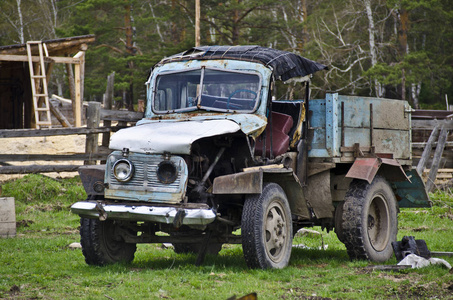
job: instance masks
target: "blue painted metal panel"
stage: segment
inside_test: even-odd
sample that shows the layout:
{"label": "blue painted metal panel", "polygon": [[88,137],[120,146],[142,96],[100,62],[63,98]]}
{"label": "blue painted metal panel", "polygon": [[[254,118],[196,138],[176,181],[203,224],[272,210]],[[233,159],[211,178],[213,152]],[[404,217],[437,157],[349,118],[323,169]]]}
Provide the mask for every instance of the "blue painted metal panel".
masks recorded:
{"label": "blue painted metal panel", "polygon": [[406,176],[407,175],[411,182],[405,181],[393,182],[392,186],[395,191],[395,195],[397,199],[399,207],[430,207],[431,203],[427,193],[425,187],[424,183],[420,176],[414,168],[410,171],[406,172]]}
{"label": "blue painted metal panel", "polygon": [[326,149],[331,157],[336,157],[340,155],[339,148],[340,146],[338,142],[339,138],[338,133],[339,135],[338,127],[339,123],[338,110],[338,94],[326,94],[326,131],[325,135],[326,141]]}
{"label": "blue painted metal panel", "polygon": [[[327,94],[325,99],[315,99],[310,101],[310,110],[312,114],[310,120],[310,125],[312,133],[311,148],[309,152],[309,157],[332,158],[338,158],[342,155],[340,151],[341,143],[341,103],[344,103],[344,147],[351,147],[357,142],[362,147],[374,146],[377,153],[391,153],[396,159],[411,159],[411,140],[409,104],[405,101],[366,97],[346,96],[335,94]],[[371,141],[371,120],[373,118],[373,140]]]}

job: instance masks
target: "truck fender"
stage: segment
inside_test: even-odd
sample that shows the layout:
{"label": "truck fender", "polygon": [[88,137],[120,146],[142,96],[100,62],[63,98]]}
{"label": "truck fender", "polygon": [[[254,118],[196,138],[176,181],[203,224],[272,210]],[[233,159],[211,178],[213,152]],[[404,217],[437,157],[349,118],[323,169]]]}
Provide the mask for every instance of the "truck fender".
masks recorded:
{"label": "truck fender", "polygon": [[105,169],[106,165],[88,165],[79,167],[78,171],[83,185],[85,190],[88,197],[98,195],[104,195],[104,190],[105,188],[104,183]]}
{"label": "truck fender", "polygon": [[393,182],[396,181],[410,181],[400,164],[396,160],[392,159],[376,157],[374,158],[358,158],[356,159],[346,175],[347,178],[366,180],[370,185],[378,172],[385,178],[389,181]]}
{"label": "truck fender", "polygon": [[213,194],[221,195],[230,194],[261,194],[264,182],[273,182],[279,184],[285,192],[291,209],[291,213],[305,219],[310,219],[310,215],[304,195],[302,187],[297,177],[291,168],[288,169],[279,167],[273,168],[264,168],[256,167],[244,172],[216,177],[213,183]]}

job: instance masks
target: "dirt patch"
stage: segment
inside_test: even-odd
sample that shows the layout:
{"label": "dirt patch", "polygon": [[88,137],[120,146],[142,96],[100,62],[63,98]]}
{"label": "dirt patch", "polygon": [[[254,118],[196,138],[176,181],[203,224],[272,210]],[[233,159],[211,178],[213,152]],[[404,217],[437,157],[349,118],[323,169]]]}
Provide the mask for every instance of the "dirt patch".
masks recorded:
{"label": "dirt patch", "polygon": [[[5,154],[64,154],[85,153],[85,135],[71,135],[69,136],[32,137],[24,138],[2,138],[0,145],[0,153]],[[24,162],[7,162],[8,164],[13,165],[82,165],[84,161],[57,161],[53,162],[45,161],[26,161]],[[52,173],[45,173],[45,175],[53,178],[70,177],[77,175],[77,172],[54,172]],[[25,174],[20,174],[8,175],[0,174],[0,182],[25,176]]]}
{"label": "dirt patch", "polygon": [[323,297],[315,295],[306,295],[308,292],[301,288],[297,287],[292,287],[294,288],[285,289],[285,294],[282,295],[280,299],[292,299],[311,300],[332,300],[332,298]]}
{"label": "dirt patch", "polygon": [[442,286],[435,282],[432,282],[424,284],[420,284],[412,283],[399,285],[397,289],[389,298],[404,299],[452,299],[452,291],[446,286]]}
{"label": "dirt patch", "polygon": [[28,227],[35,222],[31,220],[21,220],[17,222],[16,221],[16,226],[17,228],[24,227]]}

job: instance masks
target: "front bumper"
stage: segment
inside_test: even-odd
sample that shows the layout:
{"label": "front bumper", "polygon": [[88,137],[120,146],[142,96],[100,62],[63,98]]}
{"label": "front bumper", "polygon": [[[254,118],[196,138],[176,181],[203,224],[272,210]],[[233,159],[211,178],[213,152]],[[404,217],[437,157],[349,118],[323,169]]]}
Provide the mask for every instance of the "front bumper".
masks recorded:
{"label": "front bumper", "polygon": [[[112,220],[141,221],[147,221],[170,224],[173,222],[178,211],[178,209],[174,207],[139,206],[134,205],[114,204],[105,204],[98,202],[81,201],[71,205],[71,211],[83,217],[92,218],[98,218],[102,216]],[[216,216],[215,212],[211,209],[191,208],[184,208],[185,214],[184,218],[182,220],[182,225],[206,225],[211,223],[215,220]]]}

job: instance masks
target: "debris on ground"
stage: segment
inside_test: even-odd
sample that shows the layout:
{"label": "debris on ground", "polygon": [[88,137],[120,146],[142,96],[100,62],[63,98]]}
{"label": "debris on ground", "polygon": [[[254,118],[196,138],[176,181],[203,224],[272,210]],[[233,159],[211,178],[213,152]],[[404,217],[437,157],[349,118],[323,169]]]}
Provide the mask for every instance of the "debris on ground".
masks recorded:
{"label": "debris on ground", "polygon": [[436,258],[431,258],[427,259],[414,254],[409,254],[402,260],[397,264],[400,265],[409,265],[413,267],[411,268],[422,268],[428,266],[432,264],[439,264],[443,265],[449,269],[452,269],[451,265],[446,261],[442,259]]}
{"label": "debris on ground", "polygon": [[[392,246],[396,257],[398,261],[398,266],[410,266],[413,268],[422,268],[428,266],[432,264],[440,264],[446,267],[451,270],[452,268],[450,264],[446,261],[442,259],[432,257],[433,253],[429,251],[426,242],[423,240],[415,240],[415,237],[411,236],[404,236],[401,242],[392,242]],[[439,252],[433,252],[436,253],[441,253]]]}

